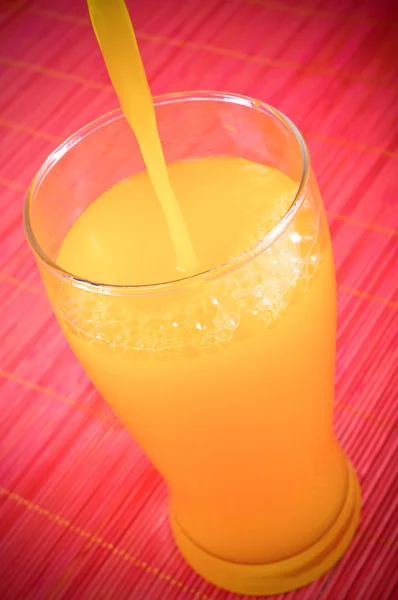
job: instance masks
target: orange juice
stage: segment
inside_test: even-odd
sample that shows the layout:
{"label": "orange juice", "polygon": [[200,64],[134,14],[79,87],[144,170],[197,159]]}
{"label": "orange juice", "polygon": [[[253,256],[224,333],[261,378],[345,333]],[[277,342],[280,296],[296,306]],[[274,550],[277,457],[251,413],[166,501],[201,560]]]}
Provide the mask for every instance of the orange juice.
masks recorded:
{"label": "orange juice", "polygon": [[[329,569],[341,556],[351,540],[359,518],[359,493],[355,475],[333,435],[332,423],[335,338],[335,281],[331,246],[322,205],[303,140],[293,124],[275,110],[249,98],[213,93],[171,98],[154,106],[124,0],[88,0],[92,23],[125,118],[108,115],[82,130],[53,154],[40,171],[29,193],[25,213],[25,226],[53,307],[72,349],[95,384],[169,484],[171,525],[177,545],[192,567],[213,583],[232,591],[260,595],[287,591],[308,583]],[[156,114],[166,126],[167,155],[180,154],[167,166],[157,128]],[[133,131],[147,171],[138,172],[132,149]]]}
{"label": "orange juice", "polygon": [[111,79],[125,116],[136,137],[151,180],[162,208],[177,259],[177,266],[180,271],[189,272],[195,269],[197,262],[194,249],[170,181],[157,128],[156,117],[150,90],[134,32],[124,0],[88,0],[88,6],[93,27]]}
{"label": "orange juice", "polygon": [[[232,562],[259,564],[280,560],[304,551],[330,527],[341,510],[347,487],[347,463],[333,436],[332,423],[335,334],[335,283],[330,241],[319,236],[319,219],[308,202],[287,230],[273,244],[236,271],[198,285],[192,284],[170,294],[102,295],[71,289],[69,300],[60,321],[73,350],[105,399],[109,402],[171,486],[171,512],[177,524],[204,551]],[[170,178],[194,244],[201,271],[217,266],[253,246],[279,221],[293,200],[299,185],[277,170],[238,158],[211,158],[170,164]],[[96,282],[123,285],[168,281],[175,272],[175,257],[162,212],[146,172],[113,186],[83,213],[66,236],[58,256],[58,264],[76,276]]]}

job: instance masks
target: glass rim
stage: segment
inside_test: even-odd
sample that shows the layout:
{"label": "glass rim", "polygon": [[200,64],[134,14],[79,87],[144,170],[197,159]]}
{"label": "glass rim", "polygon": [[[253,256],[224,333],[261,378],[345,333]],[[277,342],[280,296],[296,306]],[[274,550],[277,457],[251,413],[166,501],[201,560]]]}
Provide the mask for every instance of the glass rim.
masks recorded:
{"label": "glass rim", "polygon": [[39,191],[41,183],[48,173],[69,150],[99,129],[125,117],[120,107],[104,114],[88,123],[68,137],[48,155],[35,175],[28,189],[25,200],[23,214],[23,222],[26,238],[35,258],[56,275],[71,282],[75,286],[88,291],[110,295],[163,293],[176,290],[200,282],[211,281],[239,268],[263,252],[279,238],[288,227],[301,207],[307,190],[310,168],[309,152],[303,136],[293,122],[280,111],[266,103],[247,96],[228,92],[210,91],[187,91],[154,96],[155,107],[182,102],[215,101],[236,104],[257,110],[265,114],[271,114],[294,134],[301,156],[301,175],[297,191],[289,207],[275,226],[254,244],[229,260],[203,271],[169,281],[146,284],[112,284],[93,281],[82,278],[62,268],[45,253],[38,241],[33,230],[30,217],[32,202]]}

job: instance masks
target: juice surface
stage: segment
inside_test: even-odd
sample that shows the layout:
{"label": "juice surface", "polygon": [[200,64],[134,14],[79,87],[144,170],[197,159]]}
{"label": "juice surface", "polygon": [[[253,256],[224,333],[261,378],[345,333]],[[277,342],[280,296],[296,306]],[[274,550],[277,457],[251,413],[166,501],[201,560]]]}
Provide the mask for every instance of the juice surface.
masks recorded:
{"label": "juice surface", "polygon": [[[230,260],[251,247],[276,225],[292,203],[299,185],[278,170],[239,158],[219,157],[181,162],[168,165],[169,176],[196,251],[198,261],[195,272],[203,272]],[[185,273],[179,272],[172,240],[169,234],[163,211],[147,173],[142,173],[116,184],[89,207],[74,225],[64,242],[58,256],[58,263],[75,275],[96,282],[121,285],[142,285],[171,281],[183,277]]]}
{"label": "juice surface", "polygon": [[[309,204],[301,210],[289,229],[269,248],[237,270],[215,280],[167,294],[107,296],[71,289],[65,316],[57,314],[74,351],[104,398],[111,404],[171,486],[171,508],[183,529],[204,549],[227,560],[254,563],[291,556],[307,547],[331,524],[338,513],[346,484],[346,460],[334,440],[332,429],[335,324],[335,297],[333,263],[330,242],[319,243],[317,219]],[[226,262],[253,245],[278,222],[293,200],[298,184],[277,170],[236,158],[210,158],[169,165],[170,178],[197,252],[199,272]],[[163,215],[146,172],[113,186],[83,213],[66,236],[59,253],[57,264],[79,276],[103,283],[130,285],[168,281],[175,276],[176,259]]]}

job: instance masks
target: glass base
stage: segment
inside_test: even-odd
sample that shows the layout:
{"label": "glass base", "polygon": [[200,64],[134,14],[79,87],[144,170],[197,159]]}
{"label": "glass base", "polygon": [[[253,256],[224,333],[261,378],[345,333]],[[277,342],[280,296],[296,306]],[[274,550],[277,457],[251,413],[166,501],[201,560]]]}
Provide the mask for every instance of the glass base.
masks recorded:
{"label": "glass base", "polygon": [[176,543],[182,554],[192,568],[204,578],[219,587],[232,592],[250,595],[272,595],[292,591],[308,584],[318,578],[332,567],[342,556],[350,544],[360,519],[360,505],[361,497],[359,485],[355,471],[349,462],[349,481],[345,501],[341,511],[335,522],[315,544],[300,554],[282,561],[263,565],[249,565],[228,562],[207,553],[196,545],[181,529],[171,515],[170,521]]}

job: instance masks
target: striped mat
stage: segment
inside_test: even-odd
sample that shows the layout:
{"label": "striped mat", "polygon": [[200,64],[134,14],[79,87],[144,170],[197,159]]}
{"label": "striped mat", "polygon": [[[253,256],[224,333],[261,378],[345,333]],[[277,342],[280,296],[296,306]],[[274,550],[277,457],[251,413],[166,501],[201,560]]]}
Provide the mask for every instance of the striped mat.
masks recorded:
{"label": "striped mat", "polygon": [[[0,553],[0,599],[235,600],[239,597],[217,589],[193,573],[174,548],[167,522],[165,485],[89,382],[68,347],[52,316],[20,223],[26,187],[44,158],[60,141],[87,122],[118,105],[87,19],[85,0],[0,0]],[[356,465],[363,490],[363,515],[359,532],[346,556],[330,573],[303,590],[282,596],[287,600],[347,599],[384,600],[398,598],[396,573],[397,505],[396,457],[397,453],[397,296],[398,185],[398,4],[381,0],[132,0],[129,4],[154,94],[190,89],[215,89],[248,94],[277,106],[299,125],[308,142],[325,202],[333,238],[338,280],[338,336],[335,425],[339,440]]]}

